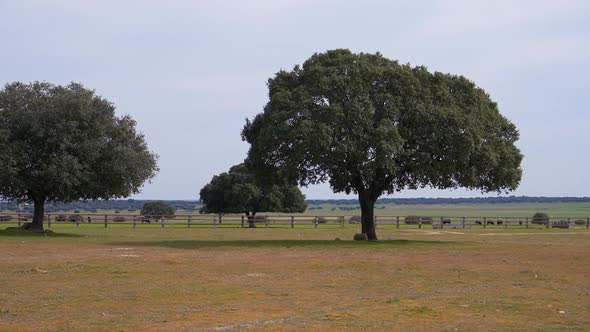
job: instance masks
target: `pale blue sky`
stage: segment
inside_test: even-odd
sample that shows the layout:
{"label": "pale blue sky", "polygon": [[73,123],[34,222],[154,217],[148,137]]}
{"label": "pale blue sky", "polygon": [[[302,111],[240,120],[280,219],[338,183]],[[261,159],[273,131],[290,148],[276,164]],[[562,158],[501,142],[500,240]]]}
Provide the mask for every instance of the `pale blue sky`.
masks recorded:
{"label": "pale blue sky", "polygon": [[[352,1],[270,0],[234,1],[155,1],[0,0],[0,82],[43,80],[59,83],[79,81],[115,103],[120,114],[130,114],[136,119],[151,148],[160,155],[160,174],[136,197],[158,199],[197,199],[200,188],[215,175],[244,160],[248,146],[239,137],[245,118],[260,112],[267,98],[266,80],[280,69],[290,69],[314,53],[336,48],[348,48],[357,52],[380,52],[390,58],[440,71],[466,75],[487,91],[499,104],[501,112],[515,123],[521,132],[520,148],[525,156],[523,181],[515,195],[572,196],[590,196],[590,97],[590,1],[510,1],[506,0],[486,1]],[[477,192],[424,190],[401,192],[398,197],[447,197],[478,196]],[[335,198],[328,185],[303,188],[309,198]]]}

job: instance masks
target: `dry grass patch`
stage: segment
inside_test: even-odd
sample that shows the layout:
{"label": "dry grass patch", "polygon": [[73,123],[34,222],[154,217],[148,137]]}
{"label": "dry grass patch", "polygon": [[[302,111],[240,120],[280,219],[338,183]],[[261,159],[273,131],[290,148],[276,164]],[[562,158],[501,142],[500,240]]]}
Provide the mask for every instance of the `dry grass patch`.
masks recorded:
{"label": "dry grass patch", "polygon": [[380,237],[397,239],[375,243],[363,243],[333,238],[350,239],[357,230],[352,228],[327,230],[255,229],[133,229],[65,228],[55,231],[80,234],[84,237],[36,237],[0,236],[0,330],[20,331],[45,330],[171,330],[180,331],[209,330],[357,330],[362,329],[385,330],[590,330],[590,233],[581,231],[544,235],[540,233],[497,236],[481,236],[485,232],[471,230],[461,234],[433,234],[427,230],[415,231],[379,229]]}

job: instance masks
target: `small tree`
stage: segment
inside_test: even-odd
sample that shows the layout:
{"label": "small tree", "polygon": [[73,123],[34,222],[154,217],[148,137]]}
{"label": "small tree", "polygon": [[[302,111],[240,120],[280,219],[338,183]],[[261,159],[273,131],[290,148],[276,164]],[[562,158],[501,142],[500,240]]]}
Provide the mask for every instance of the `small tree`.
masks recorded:
{"label": "small tree", "polygon": [[119,117],[115,115],[115,108],[112,103],[77,83],[61,86],[37,82],[26,84],[16,82],[7,85],[0,92],[0,198],[34,203],[34,213],[31,227],[36,230],[43,230],[45,202],[58,202],[125,197],[138,192],[143,183],[153,177],[158,169],[156,163],[157,156],[149,151],[143,136],[136,132],[134,120],[128,116]]}
{"label": "small tree", "polygon": [[200,213],[244,213],[248,218],[249,226],[254,227],[254,217],[257,212],[304,212],[306,208],[305,197],[296,185],[278,182],[273,184],[268,181],[261,181],[256,178],[253,172],[243,164],[239,164],[230,168],[229,172],[214,176],[209,184],[205,185],[200,192],[200,197],[203,203]]}
{"label": "small tree", "polygon": [[152,202],[145,202],[143,206],[141,211],[141,215],[148,217],[153,217],[157,219],[160,219],[174,216],[176,210],[172,206],[162,201],[154,201]]}
{"label": "small tree", "polygon": [[441,189],[463,187],[489,192],[515,190],[521,178],[520,164],[523,157],[515,145],[519,135],[514,125],[499,113],[497,106],[483,90],[464,77],[437,72],[431,73],[423,66],[413,67],[384,58],[381,54],[352,53],[348,50],[340,49],[312,55],[301,67],[296,65],[292,71],[281,71],[268,81],[269,99],[263,111],[245,125],[242,134],[244,140],[251,144],[247,161],[253,168],[262,173],[278,170],[287,178],[306,185],[329,181],[333,191],[357,194],[361,206],[362,230],[370,240],[377,240],[373,215],[375,202],[384,193],[391,194],[406,189],[429,187]]}
{"label": "small tree", "polygon": [[549,221],[549,217],[546,213],[540,212],[538,212],[534,214],[531,221],[534,224],[540,224],[544,225],[548,223]]}

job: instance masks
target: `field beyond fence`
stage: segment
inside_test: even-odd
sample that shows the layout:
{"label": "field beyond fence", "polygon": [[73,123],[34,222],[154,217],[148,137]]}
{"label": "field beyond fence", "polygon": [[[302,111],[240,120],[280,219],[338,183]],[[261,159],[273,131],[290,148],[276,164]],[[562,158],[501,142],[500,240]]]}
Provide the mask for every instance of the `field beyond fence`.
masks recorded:
{"label": "field beyond fence", "polygon": [[[78,227],[85,224],[99,224],[107,228],[111,225],[127,225],[134,228],[144,225],[158,225],[162,228],[169,227],[201,227],[205,226],[216,227],[279,227],[287,228],[306,227],[320,228],[327,227],[333,228],[353,224],[361,224],[360,216],[308,215],[260,215],[252,216],[240,215],[194,214],[182,214],[171,216],[149,216],[134,214],[61,213],[57,214],[46,214],[44,222],[48,228],[56,224],[74,224]],[[541,221],[525,217],[499,217],[495,216],[481,217],[466,216],[462,217],[442,216],[438,217],[426,216],[410,216],[380,215],[374,217],[376,227],[452,229],[477,228],[581,228],[590,229],[590,218],[554,217]],[[8,213],[0,213],[0,223],[21,225],[32,220],[32,215],[27,213]]]}

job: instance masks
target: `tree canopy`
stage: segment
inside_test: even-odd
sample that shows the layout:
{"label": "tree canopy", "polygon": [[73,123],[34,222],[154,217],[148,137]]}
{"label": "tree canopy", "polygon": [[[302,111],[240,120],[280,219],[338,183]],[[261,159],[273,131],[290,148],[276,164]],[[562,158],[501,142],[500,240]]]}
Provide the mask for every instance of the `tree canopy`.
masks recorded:
{"label": "tree canopy", "polygon": [[170,216],[174,216],[176,210],[170,205],[165,202],[161,201],[154,201],[152,202],[145,202],[143,206],[141,211],[141,215],[154,217],[157,218],[164,218]]}
{"label": "tree canopy", "polygon": [[486,92],[465,77],[437,72],[432,73],[422,66],[415,67],[385,58],[380,54],[353,53],[344,48],[315,54],[301,65],[289,71],[281,71],[268,81],[269,100],[262,113],[247,121],[242,133],[243,139],[250,143],[247,163],[259,171],[279,170],[287,179],[297,180],[302,186],[329,181],[333,192],[357,193],[361,206],[363,232],[372,240],[376,239],[373,218],[374,203],[383,193],[392,194],[401,190],[428,187],[441,189],[463,187],[488,192],[513,190],[518,186],[521,176],[520,164],[523,156],[514,144],[520,136],[516,127],[499,113],[497,105]]}
{"label": "tree canopy", "polygon": [[213,177],[211,181],[201,189],[200,196],[203,203],[201,210],[202,213],[244,213],[249,216],[254,215],[258,212],[304,212],[307,206],[305,202],[305,197],[296,185],[283,182],[279,183],[271,184],[266,181],[261,181],[257,179],[254,172],[249,169],[243,164],[239,164],[230,168],[229,172],[222,173]]}
{"label": "tree canopy", "polygon": [[33,228],[43,229],[43,210],[46,202],[66,202],[76,200],[106,199],[128,196],[139,191],[144,182],[152,178],[158,170],[156,162],[157,156],[149,150],[142,134],[137,133],[134,120],[128,116],[116,117],[114,104],[77,83],[61,86],[43,82],[24,83],[17,82],[6,85],[0,92],[0,165],[0,197],[34,203]]}

